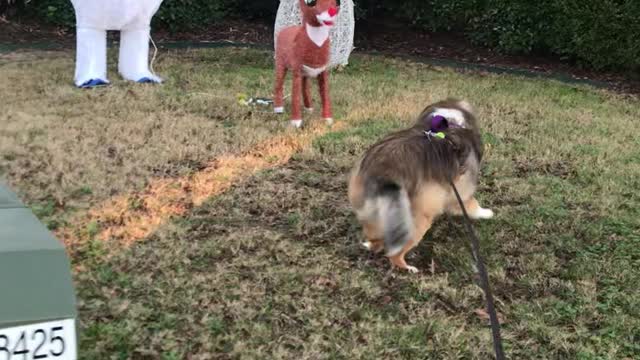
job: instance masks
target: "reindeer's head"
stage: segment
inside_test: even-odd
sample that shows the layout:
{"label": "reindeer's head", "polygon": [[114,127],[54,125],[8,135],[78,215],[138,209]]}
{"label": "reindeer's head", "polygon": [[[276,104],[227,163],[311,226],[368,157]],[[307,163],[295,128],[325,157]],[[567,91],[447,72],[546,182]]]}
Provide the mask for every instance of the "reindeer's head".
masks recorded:
{"label": "reindeer's head", "polygon": [[332,26],[335,24],[336,18],[339,12],[340,0],[299,0],[301,10],[302,10],[304,22],[312,26]]}

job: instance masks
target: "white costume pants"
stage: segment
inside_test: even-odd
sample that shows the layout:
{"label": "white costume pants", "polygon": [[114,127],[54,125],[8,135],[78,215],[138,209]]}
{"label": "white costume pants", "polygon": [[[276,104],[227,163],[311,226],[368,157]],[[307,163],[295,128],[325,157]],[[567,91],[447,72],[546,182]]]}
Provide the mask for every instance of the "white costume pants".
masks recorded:
{"label": "white costume pants", "polygon": [[118,69],[123,78],[133,81],[156,82],[162,82],[161,78],[151,73],[148,66],[149,54],[150,22],[163,0],[72,0],[76,14],[77,26],[77,44],[75,82],[76,86],[92,86],[108,83],[107,72],[106,30],[120,30],[120,45]]}

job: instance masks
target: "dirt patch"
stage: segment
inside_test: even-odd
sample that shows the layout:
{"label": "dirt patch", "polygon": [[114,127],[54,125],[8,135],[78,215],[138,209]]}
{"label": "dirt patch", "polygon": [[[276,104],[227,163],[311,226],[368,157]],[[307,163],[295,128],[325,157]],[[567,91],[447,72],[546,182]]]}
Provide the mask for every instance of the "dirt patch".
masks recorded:
{"label": "dirt patch", "polygon": [[[238,180],[268,168],[284,164],[297,152],[310,144],[312,139],[325,133],[329,128],[323,124],[316,123],[310,130],[301,134],[291,133],[275,137],[264,142],[242,155],[224,155],[212,161],[200,170],[186,177],[170,178],[160,178],[151,182],[143,192],[119,196],[90,211],[87,216],[72,222],[71,226],[61,229],[57,234],[72,251],[87,237],[78,236],[78,229],[84,229],[95,223],[100,229],[96,239],[103,241],[114,241],[126,245],[147,237],[174,216],[181,216],[194,207],[201,206],[205,200],[226,190]],[[340,123],[335,126],[340,129],[346,123]]]}
{"label": "dirt patch", "polygon": [[524,178],[535,174],[540,175],[549,175],[563,179],[571,179],[578,175],[576,171],[571,164],[565,161],[551,161],[543,159],[528,158],[526,159],[514,159],[514,168],[517,177]]}

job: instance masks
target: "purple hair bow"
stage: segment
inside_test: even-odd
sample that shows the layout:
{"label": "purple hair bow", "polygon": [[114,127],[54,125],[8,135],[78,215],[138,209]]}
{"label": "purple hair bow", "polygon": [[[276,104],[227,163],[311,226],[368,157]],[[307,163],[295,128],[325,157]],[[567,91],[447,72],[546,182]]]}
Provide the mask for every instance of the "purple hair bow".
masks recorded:
{"label": "purple hair bow", "polygon": [[450,123],[444,116],[440,115],[436,115],[432,117],[430,131],[434,133],[440,132],[449,128],[459,128],[460,126],[454,123]]}

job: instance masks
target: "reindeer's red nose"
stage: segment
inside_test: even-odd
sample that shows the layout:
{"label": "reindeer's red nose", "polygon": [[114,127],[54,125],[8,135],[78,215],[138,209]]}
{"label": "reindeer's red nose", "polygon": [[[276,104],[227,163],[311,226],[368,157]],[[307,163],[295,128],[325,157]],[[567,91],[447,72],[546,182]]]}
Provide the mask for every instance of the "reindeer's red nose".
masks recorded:
{"label": "reindeer's red nose", "polygon": [[331,17],[333,17],[338,14],[338,9],[336,7],[333,7],[329,8],[328,12]]}

